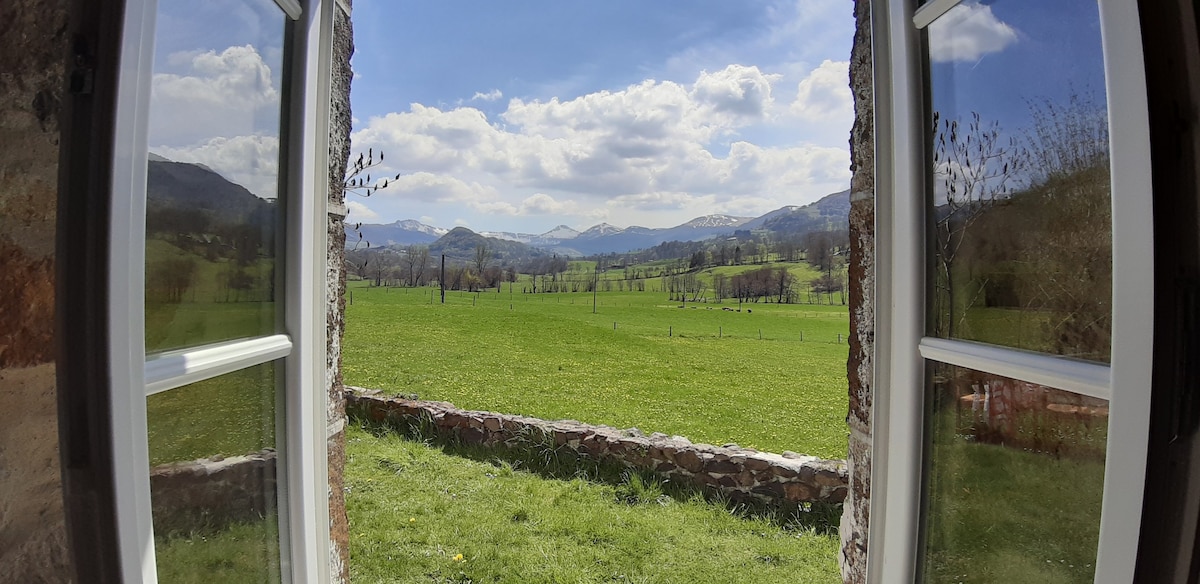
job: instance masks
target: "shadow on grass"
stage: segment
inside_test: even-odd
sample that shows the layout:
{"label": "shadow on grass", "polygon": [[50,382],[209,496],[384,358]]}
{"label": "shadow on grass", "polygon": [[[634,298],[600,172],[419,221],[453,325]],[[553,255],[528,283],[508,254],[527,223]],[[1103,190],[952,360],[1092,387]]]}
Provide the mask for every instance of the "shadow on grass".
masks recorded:
{"label": "shadow on grass", "polygon": [[376,422],[351,415],[351,422],[379,437],[394,433],[408,439],[437,447],[447,454],[498,466],[506,466],[548,479],[565,480],[577,479],[614,486],[619,500],[628,504],[665,503],[667,498],[682,502],[699,499],[724,508],[734,516],[766,520],[784,530],[812,531],[822,535],[837,535],[843,504],[814,502],[794,504],[770,505],[754,499],[735,500],[720,492],[671,480],[668,476],[642,469],[631,469],[616,461],[598,459],[564,445],[556,445],[552,435],[533,429],[522,432],[506,441],[504,448],[463,442],[457,435],[441,433],[428,416],[405,416],[384,422]]}

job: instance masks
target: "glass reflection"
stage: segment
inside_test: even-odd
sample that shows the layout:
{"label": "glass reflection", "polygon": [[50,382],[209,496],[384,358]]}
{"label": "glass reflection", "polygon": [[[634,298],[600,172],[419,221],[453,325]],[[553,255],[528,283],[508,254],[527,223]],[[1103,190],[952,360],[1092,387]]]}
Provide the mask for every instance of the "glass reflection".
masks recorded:
{"label": "glass reflection", "polygon": [[275,478],[275,406],[277,377],[274,363],[268,363],[150,396],[147,400],[148,439],[151,459],[151,497],[159,580],[166,582],[258,581],[279,581],[278,507]]}
{"label": "glass reflection", "polygon": [[190,347],[212,342],[275,333],[279,327],[276,314],[277,252],[281,228],[281,210],[277,202],[283,31],[286,17],[274,2],[267,0],[223,0],[203,2],[160,1],[151,94],[146,215],[146,344],[148,352]]}
{"label": "glass reflection", "polygon": [[1067,392],[943,364],[932,365],[927,434],[929,440],[926,485],[927,508],[924,518],[923,582],[1092,582],[1098,541],[1108,417],[1107,402]]}
{"label": "glass reflection", "polygon": [[1109,361],[1111,322],[1111,222],[1107,114],[1104,96],[1092,88],[1103,88],[1103,63],[1095,0],[1068,0],[1052,3],[1001,0],[993,3],[963,2],[928,27],[933,107],[932,185],[930,217],[933,262],[929,333],[935,337],[967,339],[1103,362]]}

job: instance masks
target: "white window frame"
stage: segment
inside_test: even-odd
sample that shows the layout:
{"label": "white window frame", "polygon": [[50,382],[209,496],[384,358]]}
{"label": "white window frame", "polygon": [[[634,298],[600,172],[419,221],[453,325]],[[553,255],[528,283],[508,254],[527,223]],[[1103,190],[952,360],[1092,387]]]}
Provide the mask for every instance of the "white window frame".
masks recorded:
{"label": "white window frame", "polygon": [[282,197],[287,195],[284,334],[208,345],[146,358],[144,337],[145,237],[145,206],[148,120],[157,0],[126,0],[124,14],[113,151],[108,338],[110,349],[111,419],[120,571],[124,582],[157,583],[150,497],[146,395],[283,358],[285,427],[277,427],[282,577],[288,583],[328,582],[330,578],[326,424],[325,315],[326,304],[325,263],[327,233],[329,104],[334,0],[275,0],[294,26],[288,108],[287,163]]}
{"label": "white window frame", "polygon": [[925,338],[925,118],[926,75],[921,30],[961,0],[933,0],[918,9],[913,0],[886,0],[873,3],[873,39],[875,68],[877,281],[876,387],[874,391],[872,477],[874,485],[868,543],[868,582],[913,582],[920,556],[923,420],[926,358],[1109,399],[1110,412],[1103,498],[1095,583],[1129,582],[1133,578],[1140,527],[1148,434],[1153,340],[1153,231],[1150,198],[1152,192],[1146,88],[1137,4],[1126,0],[1099,0],[1111,147],[1113,230],[1113,303],[1111,365],[1081,364],[1064,359],[961,341]]}

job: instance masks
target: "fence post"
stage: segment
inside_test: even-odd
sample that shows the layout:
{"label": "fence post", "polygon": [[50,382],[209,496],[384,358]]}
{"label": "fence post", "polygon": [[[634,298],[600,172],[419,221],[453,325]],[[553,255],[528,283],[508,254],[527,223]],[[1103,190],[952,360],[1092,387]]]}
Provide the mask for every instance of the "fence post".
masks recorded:
{"label": "fence post", "polygon": [[670,326],[669,329],[669,337],[673,337],[673,326]]}
{"label": "fence post", "polygon": [[723,327],[719,327],[719,338],[723,338]]}
{"label": "fence post", "polygon": [[759,340],[762,340],[762,332],[760,328],[759,331]]}

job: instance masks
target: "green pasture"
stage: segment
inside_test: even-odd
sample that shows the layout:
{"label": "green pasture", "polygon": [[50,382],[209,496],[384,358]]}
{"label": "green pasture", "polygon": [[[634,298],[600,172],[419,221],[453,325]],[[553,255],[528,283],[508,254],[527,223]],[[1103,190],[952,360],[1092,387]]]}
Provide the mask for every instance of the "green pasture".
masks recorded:
{"label": "green pasture", "polygon": [[[926,526],[925,563],[927,582],[953,582],[969,574],[971,582],[991,583],[1028,582],[1079,583],[1093,582],[1104,476],[1104,460],[1093,452],[1058,454],[1029,452],[1015,447],[973,442],[956,433],[953,410],[933,413],[936,432],[927,482],[931,494]],[[1086,438],[1103,442],[1103,430]]]}
{"label": "green pasture", "polygon": [[271,362],[202,381],[147,397],[148,440],[151,465],[207,458],[215,455],[228,456],[243,455],[275,446],[275,411],[276,387],[275,364]]}
{"label": "green pasture", "polygon": [[670,302],[663,292],[599,292],[593,309],[591,293],[521,294],[519,285],[478,293],[448,291],[443,305],[435,288],[380,288],[351,283],[343,349],[343,373],[347,384],[453,402],[460,407],[600,424],[687,436],[693,441],[720,444],[731,442],[768,451],[790,450],[826,457],[845,457],[847,396],[846,373],[848,314],[845,306],[748,303],[737,313],[738,302],[726,300],[723,304]]}
{"label": "green pasture", "polygon": [[746,516],[737,510],[696,496],[682,500],[666,496],[660,483],[633,473],[616,485],[574,476],[551,478],[532,473],[521,464],[402,438],[391,432],[370,432],[351,424],[347,432],[346,492],[350,530],[351,580],[366,583],[473,582],[515,583],[672,583],[719,582],[804,583],[840,582],[837,563],[838,540],[835,532],[771,516]]}
{"label": "green pasture", "polygon": [[[271,299],[272,292],[267,282],[273,275],[273,259],[260,259],[242,269],[252,276],[253,286],[245,291],[232,291],[221,283],[235,267],[232,261],[220,258],[210,260],[182,249],[165,240],[152,238],[147,240],[147,289],[145,313],[146,349],[151,353],[166,350],[197,346],[213,342],[272,334],[280,329],[276,305]],[[161,300],[162,281],[170,277],[171,271],[181,262],[194,270],[178,301],[170,302]]]}

